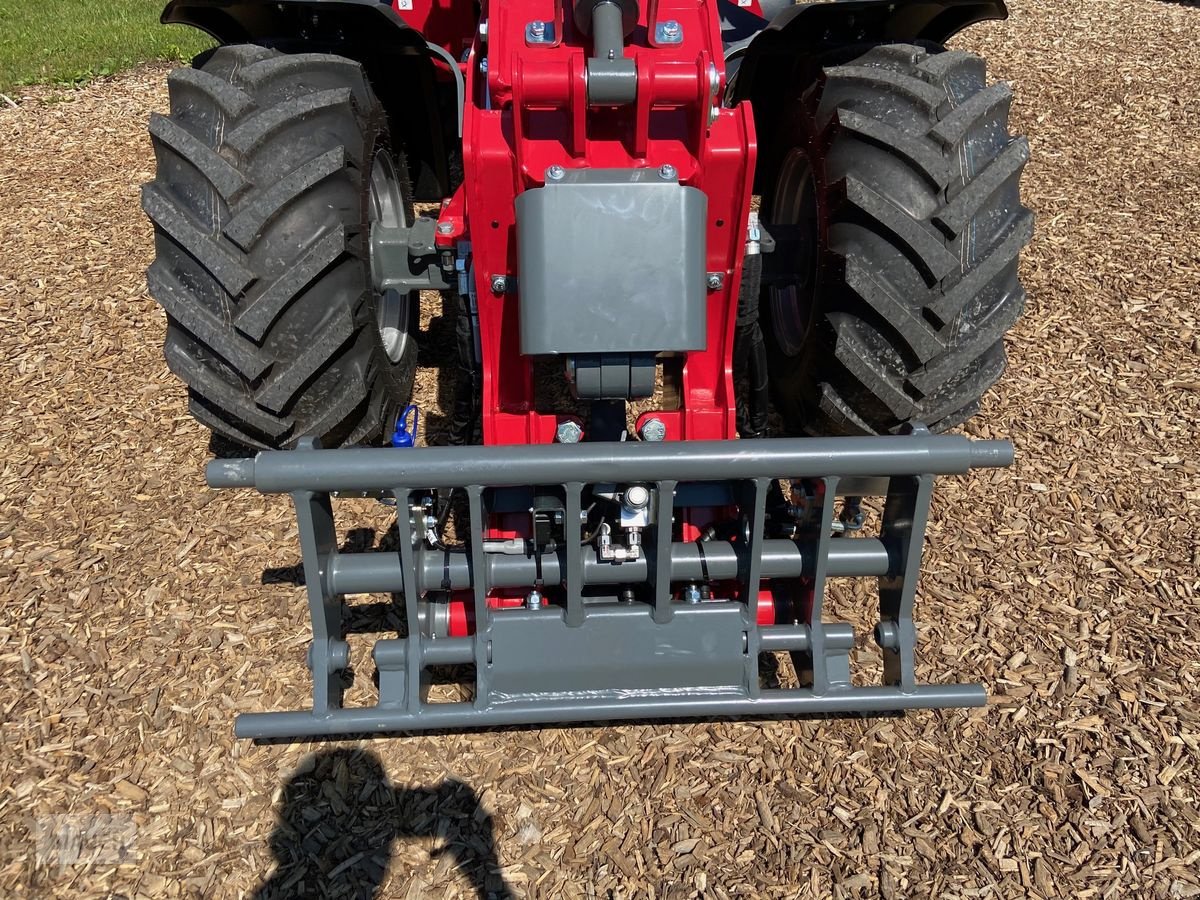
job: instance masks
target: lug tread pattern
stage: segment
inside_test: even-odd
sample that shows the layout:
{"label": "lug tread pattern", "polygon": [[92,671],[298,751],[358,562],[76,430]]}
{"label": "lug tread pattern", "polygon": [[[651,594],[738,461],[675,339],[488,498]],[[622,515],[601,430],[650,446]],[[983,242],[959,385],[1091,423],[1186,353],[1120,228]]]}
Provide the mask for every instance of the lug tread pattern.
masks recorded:
{"label": "lug tread pattern", "polygon": [[351,92],[348,88],[321,91],[310,95],[304,95],[274,105],[248,118],[231,131],[225,139],[225,145],[244,157],[255,151],[265,141],[272,137],[285,127],[299,121],[309,120],[322,111],[344,107],[349,111]]}
{"label": "lug tread pattern", "polygon": [[187,384],[193,396],[226,410],[233,409],[238,411],[240,422],[257,432],[272,437],[284,435],[294,423],[286,417],[276,417],[258,409],[251,397],[220,377],[213,367],[207,364],[180,339],[178,333],[169,333],[164,348],[164,352],[169,369]]}
{"label": "lug tread pattern", "polygon": [[1033,236],[1033,214],[1027,210],[1019,212],[1017,224],[1002,241],[991,249],[984,260],[953,287],[927,304],[925,309],[944,325],[952,322],[961,312],[969,301],[980,293],[983,288],[1004,272],[1017,264],[1020,252]]}
{"label": "lug tread pattern", "polygon": [[979,121],[995,117],[999,113],[1006,118],[1012,98],[1011,88],[1006,83],[996,83],[973,95],[937,123],[931,130],[931,135],[940,141],[944,146],[951,147],[961,143],[966,137],[970,129]]}
{"label": "lug tread pattern", "polygon": [[259,237],[264,227],[299,196],[334,174],[344,170],[347,159],[345,148],[340,146],[313,158],[249,198],[245,206],[224,229],[224,234],[240,248],[247,251],[255,239]]}
{"label": "lug tread pattern", "polygon": [[934,216],[933,221],[944,229],[950,236],[958,236],[978,216],[997,191],[1014,177],[1019,175],[1030,158],[1028,142],[1022,137],[1011,142],[991,163]]}
{"label": "lug tread pattern", "polygon": [[214,150],[169,118],[158,113],[153,113],[150,120],[149,132],[156,143],[170,150],[179,157],[191,163],[219,193],[227,201],[235,200],[246,185],[246,181],[238,170]]}
{"label": "lug tread pattern", "polygon": [[182,96],[199,96],[222,114],[227,120],[236,120],[254,106],[254,100],[249,94],[232,84],[227,79],[219,77],[203,69],[189,68],[180,68],[172,71],[168,76],[167,83],[172,102],[172,114],[176,113],[179,107],[178,99]]}
{"label": "lug tread pattern", "polygon": [[836,121],[841,131],[855,134],[859,137],[903,157],[908,163],[921,171],[932,186],[939,187],[947,182],[950,167],[941,152],[931,147],[921,136],[911,134],[882,121],[859,113],[852,109],[841,108],[836,111]]}
{"label": "lug tread pattern", "polygon": [[286,365],[278,368],[270,382],[255,394],[255,400],[258,405],[276,413],[282,412],[307,380],[313,376],[330,357],[350,339],[354,331],[354,324],[349,314],[343,311],[317,331],[311,343],[296,357]]}
{"label": "lug tread pattern", "polygon": [[236,254],[212,239],[212,235],[201,227],[153,182],[144,186],[142,192],[142,208],[157,227],[210,273],[229,295],[239,295],[255,280],[254,274]]}
{"label": "lug tread pattern", "polygon": [[1003,336],[1021,314],[1026,299],[1017,277],[1018,254],[1031,238],[1033,216],[1017,199],[1017,186],[1030,152],[1026,140],[1008,138],[1007,119],[1012,93],[1006,84],[986,86],[984,61],[966,51],[937,52],[910,44],[873,47],[851,63],[829,67],[798,102],[799,145],[817,149],[829,208],[819,309],[824,314],[790,369],[784,369],[775,393],[791,426],[815,434],[895,433],[911,422],[924,422],[936,430],[957,426],[967,419],[1004,369]]}
{"label": "lug tread pattern", "polygon": [[160,259],[151,264],[147,272],[148,289],[172,319],[196,339],[207,346],[216,349],[220,357],[247,379],[257,379],[271,364],[271,360],[263,354],[255,344],[246,340],[226,340],[228,329],[226,323],[206,306],[196,303],[167,265]]}
{"label": "lug tread pattern", "polygon": [[959,267],[959,259],[949,251],[930,226],[918,221],[892,201],[853,176],[848,176],[845,181],[846,201],[872,219],[874,224],[886,230],[931,283],[937,283]]}
{"label": "lug tread pattern", "polygon": [[245,301],[237,314],[234,323],[238,331],[257,341],[261,341],[271,326],[300,293],[346,254],[346,230],[341,225],[324,235],[309,247],[304,256],[263,290]]}
{"label": "lug tread pattern", "polygon": [[[248,447],[287,447],[304,435],[318,435],[328,447],[377,438],[391,406],[406,398],[415,369],[415,348],[395,367],[386,360],[367,298],[369,283],[359,210],[329,209],[328,196],[362,195],[364,176],[360,165],[383,126],[384,115],[356,62],[323,54],[290,55],[250,45],[221,47],[199,68],[178,69],[167,78],[172,115],[151,119],[151,132],[159,158],[158,177],[142,189],[143,208],[156,227],[156,260],[147,272],[151,293],[169,315],[165,352],[169,368],[188,385],[191,414],[216,433]],[[361,134],[363,146],[347,146],[348,137]]]}
{"label": "lug tread pattern", "polygon": [[942,336],[919,311],[906,304],[886,279],[868,269],[864,262],[857,258],[848,258],[846,262],[846,285],[881,316],[886,317],[906,343],[920,358],[932,359],[947,348]]}
{"label": "lug tread pattern", "polygon": [[839,81],[869,91],[899,95],[914,101],[932,114],[946,98],[944,93],[935,86],[922,79],[882,65],[847,65],[825,69],[826,79]]}
{"label": "lug tread pattern", "polygon": [[838,316],[834,321],[837,336],[835,344],[835,357],[860,383],[871,385],[875,396],[884,403],[897,419],[907,419],[913,411],[913,400],[889,377],[890,373],[881,360],[881,354],[864,339],[861,328],[856,328],[857,322]]}

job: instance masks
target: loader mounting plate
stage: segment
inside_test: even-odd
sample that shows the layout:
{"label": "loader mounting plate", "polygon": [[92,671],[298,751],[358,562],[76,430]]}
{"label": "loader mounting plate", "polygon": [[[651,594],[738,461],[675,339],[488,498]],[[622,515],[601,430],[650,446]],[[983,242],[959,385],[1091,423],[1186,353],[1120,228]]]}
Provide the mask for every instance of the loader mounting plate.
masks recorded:
{"label": "loader mounting plate", "polygon": [[[315,680],[310,709],[241,715],[235,729],[241,738],[270,739],[624,719],[872,713],[985,704],[981,685],[917,683],[912,612],[934,476],[1011,463],[1009,443],[930,434],[919,428],[912,435],[875,437],[405,449],[318,449],[311,440],[295,451],[266,451],[252,459],[216,460],[207,468],[210,486],[291,494],[296,505],[313,636],[307,662]],[[487,528],[499,490],[543,486],[558,493],[568,523],[585,521],[584,499],[595,485],[642,485],[653,499],[641,555],[616,563],[570,530],[558,544],[499,552]],[[362,707],[343,707],[343,673],[351,664],[342,624],[345,595],[389,592],[403,626],[398,635],[381,637],[370,652],[378,675],[378,703]],[[826,619],[826,580],[831,577],[878,578],[880,615],[874,634],[883,659],[881,684],[855,687],[851,680],[852,627]],[[399,539],[396,550],[351,553],[338,550],[332,500],[339,491],[395,498]],[[458,533],[459,547],[431,544],[419,501],[432,489],[457,489],[466,496],[470,525]],[[740,515],[737,534],[682,541],[678,522],[701,494],[715,492]],[[782,538],[767,499],[783,480],[814,485],[812,515]],[[883,496],[876,535],[835,536],[838,497]],[[470,701],[428,702],[430,668],[455,665],[469,672]],[[781,688],[760,683],[760,653],[789,652],[802,687]],[[470,623],[450,632],[440,625],[456,596]],[[701,582],[713,586],[702,599],[679,588]],[[523,597],[527,590],[538,602],[498,603],[497,596]]]}

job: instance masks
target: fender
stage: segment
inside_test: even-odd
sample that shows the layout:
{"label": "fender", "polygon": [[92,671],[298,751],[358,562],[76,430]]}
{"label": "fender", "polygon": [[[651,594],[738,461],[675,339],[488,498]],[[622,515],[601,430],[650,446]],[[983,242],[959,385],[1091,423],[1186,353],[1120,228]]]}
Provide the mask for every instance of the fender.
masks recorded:
{"label": "fender", "polygon": [[438,201],[451,193],[461,173],[458,110],[455,79],[440,72],[433,58],[445,59],[445,51],[430,47],[421,33],[404,21],[390,5],[373,0],[170,0],[159,19],[164,24],[185,24],[203,30],[221,44],[253,43],[289,52],[332,52],[361,62],[373,87],[389,112],[392,140],[405,150],[415,200]]}
{"label": "fender", "polygon": [[[814,58],[834,49],[861,44],[929,42],[943,44],[967,26],[989,20],[1003,20],[1009,16],[1004,0],[837,0],[830,2],[796,4],[774,14],[769,23],[747,40],[748,12],[733,9],[732,3],[722,1],[722,10],[732,42],[726,44],[730,71],[735,71],[726,97],[731,106],[746,99],[753,104],[760,154],[756,191],[761,192],[763,179],[771,176],[776,134],[784,107]],[[762,9],[767,16],[778,10],[778,3],[763,3]]]}

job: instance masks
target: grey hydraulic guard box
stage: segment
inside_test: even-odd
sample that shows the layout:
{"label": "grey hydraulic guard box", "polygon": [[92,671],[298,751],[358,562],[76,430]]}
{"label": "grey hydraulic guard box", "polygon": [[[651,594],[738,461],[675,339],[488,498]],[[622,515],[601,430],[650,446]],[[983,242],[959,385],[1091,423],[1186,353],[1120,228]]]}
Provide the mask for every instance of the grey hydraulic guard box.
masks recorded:
{"label": "grey hydraulic guard box", "polygon": [[660,352],[704,349],[706,336],[706,236],[707,196],[700,190],[680,185],[672,171],[667,178],[657,169],[557,169],[548,174],[546,186],[525,191],[515,200],[518,236],[521,352],[526,355]]}

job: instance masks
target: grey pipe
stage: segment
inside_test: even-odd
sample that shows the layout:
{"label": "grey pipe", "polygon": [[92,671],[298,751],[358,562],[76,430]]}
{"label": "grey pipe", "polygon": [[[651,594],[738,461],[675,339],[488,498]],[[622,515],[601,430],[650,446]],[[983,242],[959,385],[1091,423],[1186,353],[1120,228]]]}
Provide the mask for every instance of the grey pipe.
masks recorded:
{"label": "grey pipe", "polygon": [[1014,450],[1008,441],[973,440],[961,435],[916,434],[900,436],[771,439],[727,441],[607,442],[499,447],[444,447],[415,449],[353,448],[326,450],[262,451],[255,458],[211,460],[205,472],[209,486],[216,488],[253,487],[264,493],[303,491],[366,491],[399,487],[521,486],[575,482],[686,481],[791,477],[854,476],[883,477],[918,474],[962,474],[975,467],[1002,467],[1011,464]]}
{"label": "grey pipe", "polygon": [[620,6],[611,0],[603,0],[592,7],[591,23],[593,46],[593,58],[612,60],[624,58],[624,35],[623,12]]}
{"label": "grey pipe", "polygon": [[469,702],[424,705],[419,712],[377,707],[337,709],[318,716],[309,711],[242,714],[237,719],[235,729],[238,738],[266,739],[363,733],[378,733],[624,719],[743,717],[845,713],[879,713],[922,708],[978,707],[986,705],[986,694],[980,685],[949,684],[945,685],[921,685],[907,692],[895,687],[863,687],[817,695],[807,689],[772,690],[753,700],[741,695],[698,694],[668,698],[651,697],[539,699],[512,701],[479,708]]}
{"label": "grey pipe", "polygon": [[[389,593],[401,592],[403,582],[399,554],[377,551],[361,553],[334,554],[325,571],[326,585],[331,594]],[[737,579],[739,572],[738,553],[729,541],[709,541],[701,547],[694,543],[673,543],[671,550],[671,581],[676,582],[695,582]],[[847,538],[831,541],[826,573],[831,577],[884,576],[890,572],[888,551],[877,538]],[[467,552],[430,550],[419,553],[421,590],[460,590],[473,587]],[[804,548],[789,540],[764,540],[762,558],[762,578],[790,578],[813,574],[815,547]],[[584,585],[641,584],[651,580],[646,558],[618,564],[601,561],[594,547],[583,548],[583,581]],[[532,587],[537,582],[538,564],[532,556],[487,554],[487,585],[492,588]],[[560,584],[565,578],[562,552],[541,554],[541,579],[544,584]]]}

